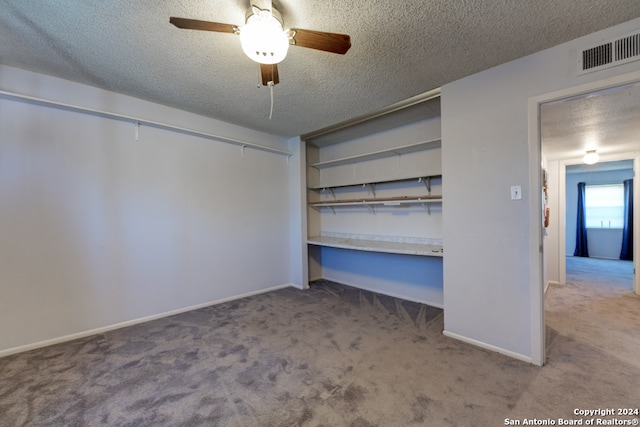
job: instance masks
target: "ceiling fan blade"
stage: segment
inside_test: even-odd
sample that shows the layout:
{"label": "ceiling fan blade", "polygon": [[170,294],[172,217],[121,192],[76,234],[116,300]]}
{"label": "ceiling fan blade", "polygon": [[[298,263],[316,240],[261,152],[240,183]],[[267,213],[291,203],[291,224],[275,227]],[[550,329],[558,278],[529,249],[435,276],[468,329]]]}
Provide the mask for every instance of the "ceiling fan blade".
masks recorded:
{"label": "ceiling fan blade", "polygon": [[320,50],[333,53],[344,54],[348,51],[351,46],[350,35],[324,32],[294,28],[294,29],[289,30],[291,44],[303,47]]}
{"label": "ceiling fan blade", "polygon": [[260,68],[262,79],[262,85],[267,86],[269,82],[273,82],[274,85],[279,83],[279,78],[277,64],[260,64]]}
{"label": "ceiling fan blade", "polygon": [[238,33],[238,27],[234,25],[214,22],[206,21],[184,18],[174,17],[170,17],[170,23],[179,28],[184,29],[198,30],[218,32],[235,34]]}

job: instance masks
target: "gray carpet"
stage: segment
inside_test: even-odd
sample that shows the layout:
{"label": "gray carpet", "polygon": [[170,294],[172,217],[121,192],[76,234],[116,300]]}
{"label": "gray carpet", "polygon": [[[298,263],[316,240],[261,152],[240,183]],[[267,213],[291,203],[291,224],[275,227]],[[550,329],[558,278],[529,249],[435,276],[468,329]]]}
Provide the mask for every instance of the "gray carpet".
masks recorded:
{"label": "gray carpet", "polygon": [[[549,329],[554,337],[547,366],[539,368],[444,337],[442,310],[332,283],[318,282],[309,290],[284,289],[70,342],[0,359],[0,426],[411,426],[505,426],[505,419],[572,417],[573,408],[623,407],[640,405],[640,362],[639,327],[640,298],[619,290],[620,305],[614,310],[618,319],[609,320],[620,331],[599,342],[591,329],[577,318],[593,310],[607,311],[597,300],[589,302],[580,284],[552,288],[547,295]],[[602,325],[609,321],[602,318],[591,323]]]}

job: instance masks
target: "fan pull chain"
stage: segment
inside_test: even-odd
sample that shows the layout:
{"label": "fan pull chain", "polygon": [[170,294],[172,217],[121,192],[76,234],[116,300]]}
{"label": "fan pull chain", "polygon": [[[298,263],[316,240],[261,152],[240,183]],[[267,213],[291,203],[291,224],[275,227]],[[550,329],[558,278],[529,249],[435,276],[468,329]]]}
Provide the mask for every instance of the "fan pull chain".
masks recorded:
{"label": "fan pull chain", "polygon": [[274,82],[272,81],[270,81],[266,84],[269,86],[270,90],[270,96],[271,100],[270,109],[269,120],[273,119],[272,118],[273,109],[274,103],[274,92],[273,94]]}

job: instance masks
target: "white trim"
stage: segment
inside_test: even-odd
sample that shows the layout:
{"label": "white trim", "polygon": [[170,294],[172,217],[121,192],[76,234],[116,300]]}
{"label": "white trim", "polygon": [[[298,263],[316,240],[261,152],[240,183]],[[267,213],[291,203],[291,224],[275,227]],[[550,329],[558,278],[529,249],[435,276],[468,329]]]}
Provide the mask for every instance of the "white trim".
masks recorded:
{"label": "white trim", "polygon": [[308,289],[308,285],[306,288],[303,284],[299,285],[294,283],[288,283],[288,284],[281,286],[284,287],[291,287],[295,288],[299,290],[304,290]]}
{"label": "white trim", "polygon": [[7,99],[22,102],[84,114],[105,118],[133,123],[136,127],[136,136],[137,134],[137,128],[142,124],[156,128],[204,138],[230,144],[240,146],[242,150],[246,147],[290,157],[293,153],[285,150],[254,143],[248,142],[190,129],[178,126],[145,119],[137,118],[131,116],[89,108],[25,95],[7,91],[0,90],[0,99]]}
{"label": "white trim", "polygon": [[0,352],[0,358],[14,354],[28,351],[70,341],[98,334],[155,320],[223,303],[277,290],[293,286],[297,288],[297,286],[289,283],[268,288],[263,289],[225,298],[157,314],[131,320],[115,324],[89,330],[67,335],[34,343],[2,350]]}
{"label": "white trim", "polygon": [[546,297],[547,292],[550,286],[562,286],[562,283],[555,281],[550,280],[548,281],[547,281],[545,286],[544,289],[544,296]]}
{"label": "white trim", "polygon": [[[633,223],[634,230],[633,241],[633,268],[634,266],[633,274],[634,292],[638,295],[640,295],[640,256],[638,256],[638,251],[640,248],[640,244],[638,243],[640,231],[640,207],[638,202],[634,202],[634,210],[633,214],[634,218]],[[636,156],[634,160],[634,200],[640,200],[640,185],[637,184],[636,176],[636,172],[640,172],[640,156]]]}
{"label": "white trim", "polygon": [[505,349],[473,339],[454,333],[444,330],[443,335],[466,343],[495,352],[499,353],[518,360],[529,363],[538,365],[542,365],[534,362],[531,357]]}
{"label": "white trim", "polygon": [[[544,287],[542,283],[544,279],[543,256],[544,232],[542,206],[542,186],[541,173],[542,167],[540,125],[540,102],[535,98],[529,98],[528,102],[529,134],[528,144],[529,158],[529,204],[530,208],[529,219],[529,235],[533,237],[529,238],[529,257],[531,316],[531,357],[526,361],[541,366],[545,363],[545,354]],[[520,357],[514,357],[524,360]]]}
{"label": "white trim", "polygon": [[348,283],[342,280],[338,280],[325,276],[318,280],[325,280],[367,291],[405,300],[408,301],[428,305],[437,308],[444,309],[443,304],[439,303],[429,302],[431,301],[416,299],[418,298],[409,297],[391,292],[388,292],[377,289],[350,283]]}

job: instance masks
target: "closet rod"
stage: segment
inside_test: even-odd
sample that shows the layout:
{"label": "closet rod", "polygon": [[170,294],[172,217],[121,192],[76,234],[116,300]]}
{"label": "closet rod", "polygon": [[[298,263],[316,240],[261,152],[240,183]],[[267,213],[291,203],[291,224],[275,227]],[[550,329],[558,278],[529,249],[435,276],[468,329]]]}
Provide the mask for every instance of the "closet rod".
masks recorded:
{"label": "closet rod", "polygon": [[267,152],[283,155],[290,157],[293,153],[283,150],[267,146],[243,141],[199,131],[177,126],[115,113],[102,111],[90,108],[77,106],[60,102],[15,93],[6,91],[0,91],[0,98],[27,102],[32,104],[55,108],[80,113],[137,124],[137,123],[160,129],[208,139],[231,144],[243,147],[248,147]]}

